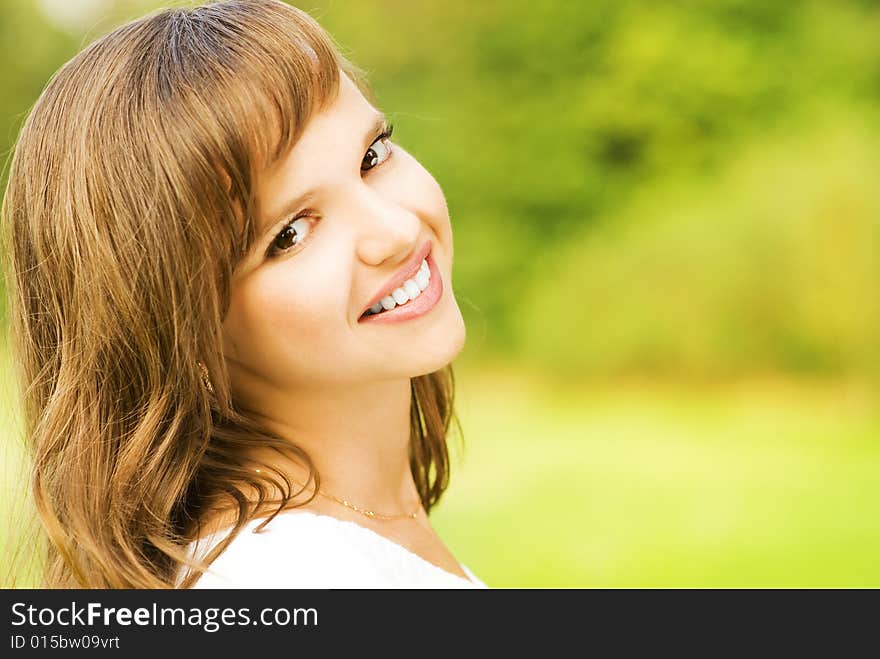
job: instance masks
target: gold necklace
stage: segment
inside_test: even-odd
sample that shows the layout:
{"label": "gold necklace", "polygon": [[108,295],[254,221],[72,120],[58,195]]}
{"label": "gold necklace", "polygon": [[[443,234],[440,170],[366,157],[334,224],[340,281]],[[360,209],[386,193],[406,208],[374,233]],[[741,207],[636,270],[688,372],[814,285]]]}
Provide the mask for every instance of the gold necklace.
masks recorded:
{"label": "gold necklace", "polygon": [[363,515],[369,518],[383,520],[406,519],[416,519],[418,512],[422,509],[421,501],[414,511],[410,513],[395,514],[391,515],[378,513],[371,510],[361,508],[345,499],[340,499],[319,489],[319,494]]}
{"label": "gold necklace", "polygon": [[[416,519],[419,511],[423,508],[420,500],[414,511],[410,513],[394,514],[384,514],[360,507],[346,499],[337,497],[318,488],[318,494],[325,497],[350,509],[371,519],[385,520],[406,519]],[[291,479],[291,482],[301,487],[306,487],[301,483]],[[256,473],[261,473],[261,469],[255,469]]]}

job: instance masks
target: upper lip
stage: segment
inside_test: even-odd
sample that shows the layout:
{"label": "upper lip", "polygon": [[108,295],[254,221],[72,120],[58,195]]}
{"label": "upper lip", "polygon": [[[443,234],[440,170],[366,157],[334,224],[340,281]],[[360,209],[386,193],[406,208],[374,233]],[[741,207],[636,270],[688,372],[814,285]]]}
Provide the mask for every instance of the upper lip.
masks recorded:
{"label": "upper lip", "polygon": [[392,291],[401,286],[406,280],[415,276],[418,272],[422,261],[428,257],[432,247],[432,242],[429,240],[409,258],[404,266],[393,276],[386,283],[373,297],[362,312],[361,316],[371,307],[377,303],[386,296],[391,295]]}

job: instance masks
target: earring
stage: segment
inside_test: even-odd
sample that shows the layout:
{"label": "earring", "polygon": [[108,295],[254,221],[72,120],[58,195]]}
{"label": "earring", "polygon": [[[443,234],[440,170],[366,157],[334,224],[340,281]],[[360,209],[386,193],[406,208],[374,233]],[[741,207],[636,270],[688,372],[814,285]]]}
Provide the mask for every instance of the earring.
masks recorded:
{"label": "earring", "polygon": [[215,392],[212,383],[211,383],[208,370],[204,363],[197,361],[197,364],[201,372],[202,381],[209,393],[213,395]]}

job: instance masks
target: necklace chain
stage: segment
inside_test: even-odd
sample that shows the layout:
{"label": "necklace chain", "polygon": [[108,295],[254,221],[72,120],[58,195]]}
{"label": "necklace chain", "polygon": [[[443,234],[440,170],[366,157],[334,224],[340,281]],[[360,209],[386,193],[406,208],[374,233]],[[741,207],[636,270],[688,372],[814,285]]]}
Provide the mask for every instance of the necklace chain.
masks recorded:
{"label": "necklace chain", "polygon": [[406,519],[415,519],[422,507],[420,502],[413,512],[409,513],[393,514],[391,515],[378,513],[374,511],[362,508],[352,503],[346,499],[341,499],[319,489],[319,494],[369,518],[383,520]]}
{"label": "necklace chain", "polygon": [[[337,497],[318,488],[318,494],[371,519],[385,520],[408,519],[416,519],[419,512],[422,508],[421,500],[415,509],[410,513],[388,514],[379,513],[368,509],[362,508],[351,502],[347,499]],[[296,481],[291,481],[301,487],[305,487],[303,484]],[[261,473],[261,469],[256,469],[256,473]]]}

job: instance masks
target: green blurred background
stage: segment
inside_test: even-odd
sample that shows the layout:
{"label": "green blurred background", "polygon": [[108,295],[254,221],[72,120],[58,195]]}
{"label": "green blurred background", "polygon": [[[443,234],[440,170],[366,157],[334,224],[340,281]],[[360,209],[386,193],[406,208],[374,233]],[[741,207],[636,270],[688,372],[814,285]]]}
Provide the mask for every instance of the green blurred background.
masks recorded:
{"label": "green blurred background", "polygon": [[[548,2],[502,1],[313,0],[304,5],[369,75],[380,105],[395,123],[395,137],[426,165],[446,191],[456,235],[455,290],[468,326],[468,344],[457,363],[458,405],[465,440],[456,446],[452,484],[433,518],[456,556],[492,586],[607,587],[656,586],[880,586],[880,194],[880,3],[874,0],[798,1],[723,0]],[[0,9],[0,138],[7,153],[25,114],[54,70],[87,43],[121,22],[163,5],[139,0],[5,0]],[[5,405],[4,502],[21,500],[22,480],[15,468],[15,409]],[[17,536],[12,517],[6,515],[0,544]]]}

